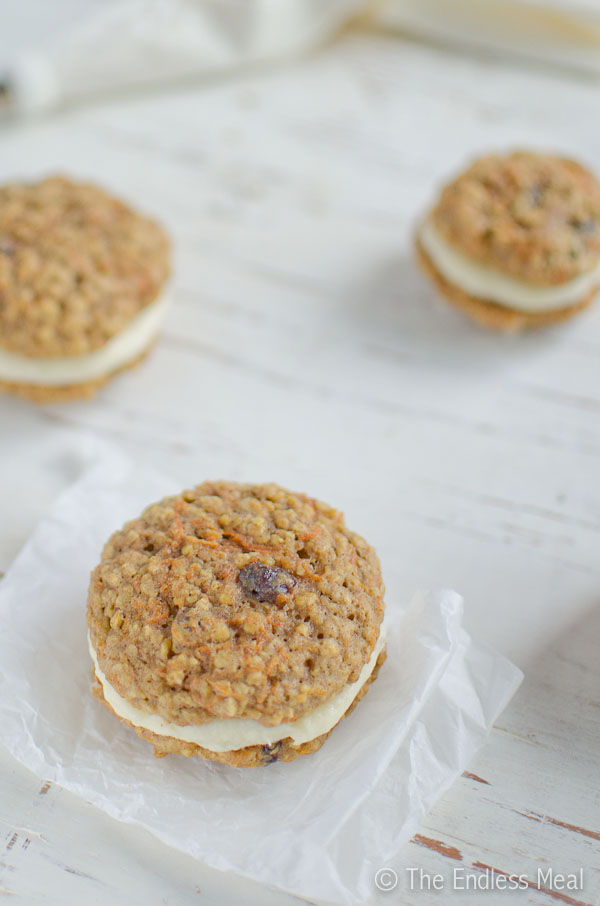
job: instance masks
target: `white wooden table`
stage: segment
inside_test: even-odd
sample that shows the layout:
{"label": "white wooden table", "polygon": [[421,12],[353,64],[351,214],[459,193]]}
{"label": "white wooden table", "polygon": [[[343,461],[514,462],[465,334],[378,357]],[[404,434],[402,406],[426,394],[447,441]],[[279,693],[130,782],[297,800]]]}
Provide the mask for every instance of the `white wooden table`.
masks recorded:
{"label": "white wooden table", "polygon": [[[439,302],[416,270],[410,248],[410,226],[441,178],[475,152],[518,145],[565,149],[600,169],[599,87],[563,74],[474,59],[379,36],[355,34],[287,69],[96,105],[4,130],[0,144],[0,179],[62,170],[103,183],[166,220],[176,243],[175,305],[154,357],[89,403],[41,409],[0,397],[0,570],[5,570],[40,515],[84,466],[83,440],[91,432],[190,484],[212,476],[275,481],[320,496],[345,509],[349,523],[378,546],[391,601],[405,600],[417,586],[453,586],[465,595],[468,627],[513,658],[527,673],[523,686],[466,774],[437,805],[396,866],[401,883],[377,901],[423,905],[439,901],[440,893],[408,889],[405,865],[443,874],[447,902],[597,904],[600,900],[600,560],[598,554],[600,526],[600,305],[561,329],[515,339],[484,334]],[[0,759],[0,890],[11,903],[82,904],[290,904],[296,900],[205,868],[34,777],[2,752]],[[482,874],[486,866],[535,879],[538,867],[584,873],[584,889],[563,894],[534,890],[472,894],[450,890],[455,866]]]}

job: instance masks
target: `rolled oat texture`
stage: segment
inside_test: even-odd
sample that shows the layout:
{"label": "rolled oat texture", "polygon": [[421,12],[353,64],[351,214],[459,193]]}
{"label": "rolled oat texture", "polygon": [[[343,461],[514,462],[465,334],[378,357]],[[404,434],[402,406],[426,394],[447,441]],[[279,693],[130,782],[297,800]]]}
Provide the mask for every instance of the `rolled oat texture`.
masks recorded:
{"label": "rolled oat texture", "polygon": [[[251,485],[212,481],[152,505],[111,537],[91,578],[88,602],[88,627],[101,669],[117,692],[131,704],[179,725],[198,725],[215,718],[249,718],[270,727],[299,719],[358,679],[376,644],[383,615],[384,587],[376,554],[364,539],[347,528],[342,514],[326,504],[271,484]],[[153,742],[159,755],[171,750],[225,760],[236,753],[207,754],[192,745],[139,731]],[[244,751],[234,763],[264,763],[264,755]],[[289,742],[277,750],[282,757],[291,756]]]}

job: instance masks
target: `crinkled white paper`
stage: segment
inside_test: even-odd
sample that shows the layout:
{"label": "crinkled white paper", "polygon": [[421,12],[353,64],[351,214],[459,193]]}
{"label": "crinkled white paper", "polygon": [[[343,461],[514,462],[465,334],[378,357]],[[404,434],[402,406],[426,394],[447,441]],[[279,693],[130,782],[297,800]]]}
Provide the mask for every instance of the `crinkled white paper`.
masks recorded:
{"label": "crinkled white paper", "polygon": [[178,490],[170,480],[117,456],[108,456],[61,496],[52,512],[39,526],[0,585],[0,611],[3,629],[0,639],[0,734],[14,756],[42,777],[57,782],[121,820],[144,826],[164,842],[219,869],[230,870],[305,897],[341,904],[357,903],[373,894],[373,876],[414,833],[429,808],[466,765],[520,682],[521,672],[498,654],[474,644],[461,626],[462,601],[453,591],[417,595],[406,610],[388,601],[388,660],[367,696],[350,717],[342,722],[319,752],[293,762],[254,769],[237,769],[174,756],[155,760],[150,747],[90,696],[91,666],[86,644],[85,603],[89,575],[109,534],[153,500]]}

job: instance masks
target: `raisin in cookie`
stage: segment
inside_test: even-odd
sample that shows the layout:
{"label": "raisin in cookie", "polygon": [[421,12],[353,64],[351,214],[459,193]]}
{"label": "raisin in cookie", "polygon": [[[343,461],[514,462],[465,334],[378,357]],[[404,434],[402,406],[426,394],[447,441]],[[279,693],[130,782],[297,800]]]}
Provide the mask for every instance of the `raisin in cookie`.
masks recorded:
{"label": "raisin in cookie", "polygon": [[37,401],[49,402],[89,396],[116,373],[137,363],[150,349],[157,334],[166,303],[164,288],[169,272],[170,247],[166,234],[155,221],[140,215],[99,188],[55,176],[35,184],[13,184],[0,187],[0,388]]}
{"label": "raisin in cookie", "polygon": [[593,174],[575,161],[540,153],[520,151],[505,155],[492,155],[479,159],[443,189],[437,203],[420,225],[416,241],[418,257],[424,269],[449,301],[477,322],[487,327],[503,330],[518,330],[547,325],[571,317],[590,303],[600,285],[600,184]]}
{"label": "raisin in cookie", "polygon": [[94,693],[109,709],[153,744],[156,755],[194,755],[236,766],[255,766],[290,760],[317,750],[340,720],[352,710],[374,680],[386,654],[382,628],[384,587],[376,553],[362,538],[347,528],[342,514],[324,503],[273,485],[242,485],[231,482],[206,482],[191,490],[152,505],[109,539],[91,578],[87,611],[90,651],[94,664]]}

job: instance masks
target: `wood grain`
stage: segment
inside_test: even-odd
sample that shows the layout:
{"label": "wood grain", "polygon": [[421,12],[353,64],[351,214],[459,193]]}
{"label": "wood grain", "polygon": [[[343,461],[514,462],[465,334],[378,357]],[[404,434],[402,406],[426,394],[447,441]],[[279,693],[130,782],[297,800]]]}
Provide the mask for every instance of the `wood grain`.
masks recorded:
{"label": "wood grain", "polygon": [[[0,397],[0,568],[5,571],[37,519],[93,456],[95,445],[106,440],[190,483],[209,477],[278,481],[335,502],[380,551],[391,607],[422,586],[453,586],[465,595],[468,628],[514,658],[527,673],[524,685],[475,761],[436,806],[398,862],[399,887],[376,901],[425,905],[440,901],[435,891],[409,891],[403,872],[407,864],[449,876],[453,865],[533,877],[539,865],[567,872],[584,869],[585,889],[562,898],[538,889],[480,894],[486,906],[514,902],[548,906],[554,902],[597,904],[600,896],[600,680],[599,541],[600,525],[600,306],[593,307],[568,326],[513,339],[483,333],[437,300],[413,263],[410,236],[416,219],[441,180],[475,153],[499,146],[551,147],[575,155],[600,171],[597,83],[370,35],[351,35],[308,60],[243,79],[106,102],[3,130],[0,164],[5,179],[59,170],[98,180],[166,221],[176,241],[175,303],[163,338],[151,359],[88,403],[38,408]],[[119,825],[54,786],[45,785],[0,754],[0,889],[9,902],[61,904],[239,903],[293,903],[293,899],[205,869],[133,828]],[[445,902],[463,904],[470,895],[445,889]]]}

